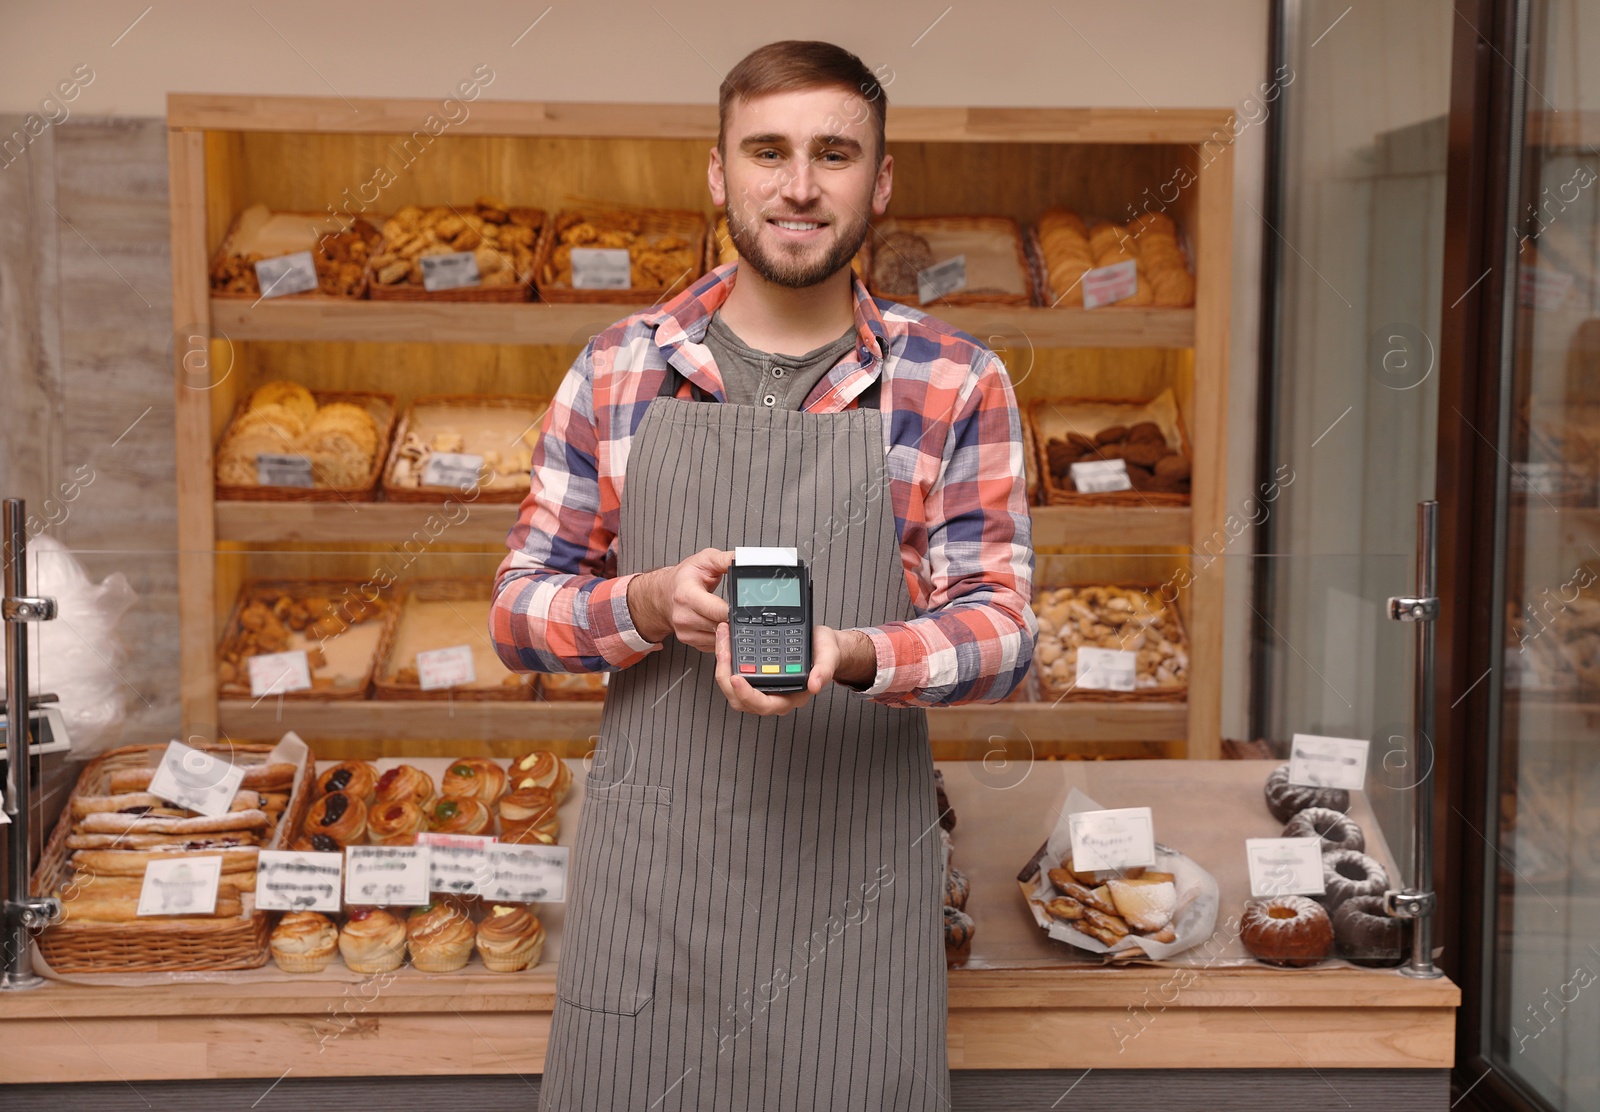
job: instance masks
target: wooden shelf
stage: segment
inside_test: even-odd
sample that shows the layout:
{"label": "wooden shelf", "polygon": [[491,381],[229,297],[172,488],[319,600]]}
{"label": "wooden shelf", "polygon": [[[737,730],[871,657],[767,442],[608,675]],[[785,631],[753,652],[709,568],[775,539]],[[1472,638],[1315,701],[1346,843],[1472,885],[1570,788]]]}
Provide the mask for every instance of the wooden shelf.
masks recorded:
{"label": "wooden shelf", "polygon": [[[459,738],[489,741],[540,740],[583,740],[594,736],[600,728],[602,704],[595,702],[558,703],[546,702],[389,701],[369,700],[332,701],[222,699],[218,705],[218,726],[235,739],[276,738],[290,728],[312,741],[345,739],[424,740]],[[1140,704],[1065,702],[992,704],[935,709],[929,713],[930,738],[936,742],[991,743],[997,746],[1057,743],[1181,742],[1187,737],[1188,707],[1182,702]]]}
{"label": "wooden shelf", "polygon": [[[212,334],[234,341],[313,341],[446,342],[494,344],[545,344],[581,346],[604,328],[647,305],[605,305],[450,303],[310,300],[287,298],[256,302],[238,299],[211,300]],[[1195,314],[1194,309],[1110,308],[1095,310],[999,307],[950,307],[937,309],[937,316],[981,338],[1000,335],[1014,346],[1024,338],[1035,348],[1188,348],[1194,346]]]}
{"label": "wooden shelf", "polygon": [[[215,503],[216,540],[249,543],[401,543],[429,535],[423,524],[444,505],[377,502],[280,502],[222,501]],[[1190,508],[1032,507],[1035,546],[1123,546],[1182,547],[1190,542],[1191,514]],[[439,539],[451,544],[502,545],[518,514],[516,504],[483,504],[452,508],[453,525]]]}

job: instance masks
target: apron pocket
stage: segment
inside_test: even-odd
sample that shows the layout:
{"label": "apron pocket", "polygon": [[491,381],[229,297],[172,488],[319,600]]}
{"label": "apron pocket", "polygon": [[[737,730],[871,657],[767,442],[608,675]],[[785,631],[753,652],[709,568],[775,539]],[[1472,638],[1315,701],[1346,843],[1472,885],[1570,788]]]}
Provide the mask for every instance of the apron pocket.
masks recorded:
{"label": "apron pocket", "polygon": [[572,897],[566,909],[562,959],[558,962],[557,995],[564,1003],[584,1010],[626,1016],[637,1015],[653,998],[660,937],[659,919],[663,912],[663,859],[669,834],[670,787],[625,783],[586,786],[581,808]]}

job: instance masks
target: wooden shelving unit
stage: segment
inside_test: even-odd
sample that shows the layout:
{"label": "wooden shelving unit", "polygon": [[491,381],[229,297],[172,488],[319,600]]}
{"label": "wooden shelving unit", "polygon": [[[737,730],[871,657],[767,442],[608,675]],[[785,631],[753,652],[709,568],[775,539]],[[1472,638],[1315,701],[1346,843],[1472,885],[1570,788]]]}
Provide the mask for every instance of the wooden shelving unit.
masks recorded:
{"label": "wooden shelving unit", "polygon": [[[403,204],[457,201],[487,193],[553,211],[575,197],[707,210],[704,164],[718,127],[715,106],[475,102],[468,117],[435,137],[421,128],[437,105],[429,101],[173,94],[168,105],[178,459],[183,710],[187,730],[270,737],[290,725],[319,743],[319,752],[408,751],[437,741],[463,748],[539,737],[579,747],[598,730],[598,707],[563,704],[218,701],[214,649],[240,581],[296,567],[359,576],[426,534],[429,506],[382,503],[217,502],[212,496],[213,450],[233,406],[261,381],[281,376],[324,388],[381,389],[405,402],[427,393],[510,392],[551,394],[584,342],[637,306],[224,300],[209,296],[207,265],[235,215],[251,203],[282,211],[391,211]],[[1197,302],[1193,309],[950,308],[937,313],[1002,353],[1021,400],[1057,396],[1149,397],[1173,387],[1194,449],[1192,506],[1180,509],[1034,508],[1035,544],[1100,580],[1165,581],[1223,532],[1233,156],[1224,111],[895,108],[888,136],[897,169],[892,211],[898,214],[1001,213],[1028,222],[1055,203],[1126,220],[1132,203],[1160,194],[1187,237],[1196,268]],[[931,715],[937,755],[980,757],[996,744],[1034,746],[1034,752],[1215,757],[1220,751],[1222,576],[1215,563],[1178,597],[1191,640],[1190,692],[1186,704],[1019,704],[945,709]],[[428,546],[440,559],[500,551],[516,508],[481,505]],[[392,183],[373,196],[367,187],[377,165],[398,166]],[[431,574],[424,556],[412,574]]]}

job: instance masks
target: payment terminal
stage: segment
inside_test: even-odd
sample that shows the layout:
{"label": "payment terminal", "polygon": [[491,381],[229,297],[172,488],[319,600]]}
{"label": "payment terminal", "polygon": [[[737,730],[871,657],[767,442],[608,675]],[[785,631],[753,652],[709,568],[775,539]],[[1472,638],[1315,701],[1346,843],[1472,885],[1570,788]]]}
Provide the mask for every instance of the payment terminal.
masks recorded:
{"label": "payment terminal", "polygon": [[778,693],[804,690],[812,665],[812,614],[810,574],[794,548],[738,547],[727,579],[733,673],[740,675],[759,691]]}

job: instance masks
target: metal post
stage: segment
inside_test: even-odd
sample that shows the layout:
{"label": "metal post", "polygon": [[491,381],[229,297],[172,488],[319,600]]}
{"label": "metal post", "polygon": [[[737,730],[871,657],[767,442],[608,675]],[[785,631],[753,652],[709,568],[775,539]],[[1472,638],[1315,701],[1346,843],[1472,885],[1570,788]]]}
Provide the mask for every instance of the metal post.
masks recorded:
{"label": "metal post", "polygon": [[1440,604],[1437,595],[1437,500],[1419,502],[1416,568],[1416,596],[1389,598],[1389,618],[1417,624],[1412,754],[1413,768],[1421,769],[1427,760],[1427,770],[1417,781],[1414,808],[1413,860],[1412,884],[1402,891],[1385,893],[1385,910],[1392,916],[1413,920],[1412,955],[1400,971],[1405,975],[1420,978],[1438,978],[1443,972],[1433,964],[1433,915],[1436,905],[1433,883],[1433,736],[1434,732],[1435,626]]}
{"label": "metal post", "polygon": [[5,499],[3,510],[3,550],[4,554],[3,615],[5,628],[7,771],[3,806],[11,825],[7,828],[9,881],[3,906],[4,962],[0,972],[0,990],[29,989],[45,982],[33,972],[30,947],[31,932],[48,924],[60,911],[60,902],[52,898],[36,899],[30,896],[31,846],[29,819],[31,709],[26,630],[26,623],[52,619],[56,615],[54,599],[27,596],[25,506],[22,499]]}

